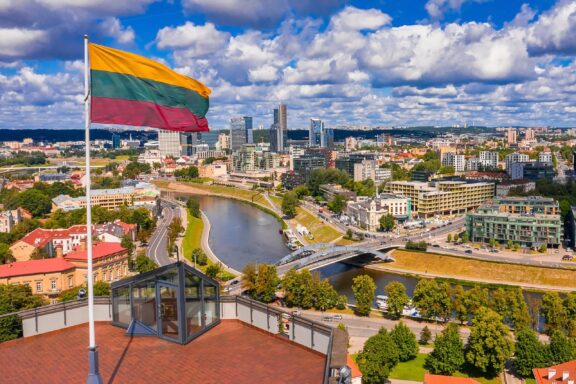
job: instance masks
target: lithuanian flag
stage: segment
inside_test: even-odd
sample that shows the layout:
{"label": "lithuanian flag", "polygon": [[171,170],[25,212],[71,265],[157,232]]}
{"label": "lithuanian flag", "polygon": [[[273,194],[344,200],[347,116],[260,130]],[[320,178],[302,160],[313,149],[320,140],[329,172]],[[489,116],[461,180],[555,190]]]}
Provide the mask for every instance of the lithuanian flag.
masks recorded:
{"label": "lithuanian flag", "polygon": [[94,44],[89,44],[91,88],[91,121],[95,123],[144,126],[176,131],[189,132],[209,131],[208,123],[205,117],[208,110],[210,89],[198,81],[175,72],[162,64],[134,54]]}

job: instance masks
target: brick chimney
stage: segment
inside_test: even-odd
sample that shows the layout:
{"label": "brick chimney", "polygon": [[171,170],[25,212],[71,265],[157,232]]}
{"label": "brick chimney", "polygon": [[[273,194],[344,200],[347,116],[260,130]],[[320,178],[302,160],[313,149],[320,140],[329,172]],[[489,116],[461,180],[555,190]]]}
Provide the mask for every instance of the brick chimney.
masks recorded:
{"label": "brick chimney", "polygon": [[86,238],[82,238],[80,241],[80,251],[86,251],[87,247],[87,240]]}
{"label": "brick chimney", "polygon": [[57,244],[55,247],[55,254],[57,258],[62,258],[63,256],[63,245],[61,244]]}

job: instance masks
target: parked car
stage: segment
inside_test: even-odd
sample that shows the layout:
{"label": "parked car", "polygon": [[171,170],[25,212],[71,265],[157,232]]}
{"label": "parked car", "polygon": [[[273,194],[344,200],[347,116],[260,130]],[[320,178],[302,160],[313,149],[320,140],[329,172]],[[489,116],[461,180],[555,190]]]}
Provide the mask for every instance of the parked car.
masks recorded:
{"label": "parked car", "polygon": [[297,310],[293,311],[292,312],[292,316],[301,316],[301,311]]}
{"label": "parked car", "polygon": [[342,315],[336,314],[337,315],[333,315],[332,318],[335,320],[341,320],[343,319]]}
{"label": "parked car", "polygon": [[333,321],[333,317],[331,316],[325,316],[321,319],[324,321],[329,322]]}
{"label": "parked car", "polygon": [[465,253],[468,254],[472,254],[472,250],[466,250]]}
{"label": "parked car", "polygon": [[562,259],[564,261],[570,261],[574,259],[574,257],[570,255],[567,255],[567,254],[563,256]]}

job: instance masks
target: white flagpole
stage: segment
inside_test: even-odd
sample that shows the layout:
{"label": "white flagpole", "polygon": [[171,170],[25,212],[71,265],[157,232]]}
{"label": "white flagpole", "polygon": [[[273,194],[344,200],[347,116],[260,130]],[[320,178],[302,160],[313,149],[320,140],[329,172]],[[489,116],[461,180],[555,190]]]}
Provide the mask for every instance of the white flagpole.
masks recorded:
{"label": "white flagpole", "polygon": [[91,205],[91,180],[90,157],[90,96],[89,77],[88,36],[84,34],[84,45],[85,77],[84,81],[85,91],[84,107],[85,119],[85,155],[86,189],[86,206],[87,268],[88,304],[89,336],[89,372],[87,380],[87,384],[101,384],[102,382],[98,367],[98,358],[95,339],[94,310],[93,270],[92,245],[92,228]]}

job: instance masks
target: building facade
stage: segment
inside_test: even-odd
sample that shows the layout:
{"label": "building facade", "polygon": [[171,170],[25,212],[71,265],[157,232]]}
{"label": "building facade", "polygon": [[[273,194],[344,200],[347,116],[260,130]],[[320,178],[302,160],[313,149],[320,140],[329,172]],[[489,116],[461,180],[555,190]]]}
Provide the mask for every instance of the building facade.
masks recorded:
{"label": "building facade", "polygon": [[322,135],[324,130],[324,122],[320,119],[312,118],[310,119],[309,138],[309,146],[312,147],[317,146],[321,146],[322,139]]}
{"label": "building facade", "polygon": [[258,151],[256,145],[252,144],[244,144],[240,150],[233,153],[232,158],[232,168],[234,172],[254,172],[271,170],[279,167],[279,158],[278,154],[267,151]]}
{"label": "building facade", "polygon": [[410,199],[412,212],[421,217],[430,217],[441,214],[451,214],[462,213],[478,207],[487,200],[490,200],[494,195],[494,183],[480,182],[468,183],[461,181],[442,181],[434,183],[407,181],[393,181],[386,184],[385,189],[388,192],[401,195]]}
{"label": "building facade", "polygon": [[480,163],[483,167],[485,169],[494,169],[498,168],[499,157],[499,153],[495,151],[480,151],[479,156]]}
{"label": "building facade", "polygon": [[489,243],[492,238],[501,243],[506,243],[510,241],[517,243],[524,247],[538,247],[542,245],[549,247],[559,247],[562,243],[563,237],[562,224],[558,202],[550,198],[531,196],[533,197],[514,197],[498,198],[479,207],[476,212],[468,214],[466,218],[466,227],[471,241]]}
{"label": "building facade", "polygon": [[237,151],[244,145],[248,143],[249,135],[249,130],[251,136],[252,126],[252,117],[245,116],[243,117],[235,117],[230,120],[230,147],[232,151]]}
{"label": "building facade", "polygon": [[380,184],[385,181],[391,179],[391,169],[387,168],[380,168],[375,160],[362,160],[362,162],[354,164],[353,177],[354,181],[363,181],[368,179],[372,179],[376,184]]}
{"label": "building facade", "polygon": [[357,197],[355,201],[348,201],[347,206],[346,213],[359,227],[369,231],[378,231],[380,227],[380,217],[390,214],[397,220],[401,221],[405,220],[411,216],[411,206],[410,199],[397,195],[383,193],[374,198],[364,197]]}

